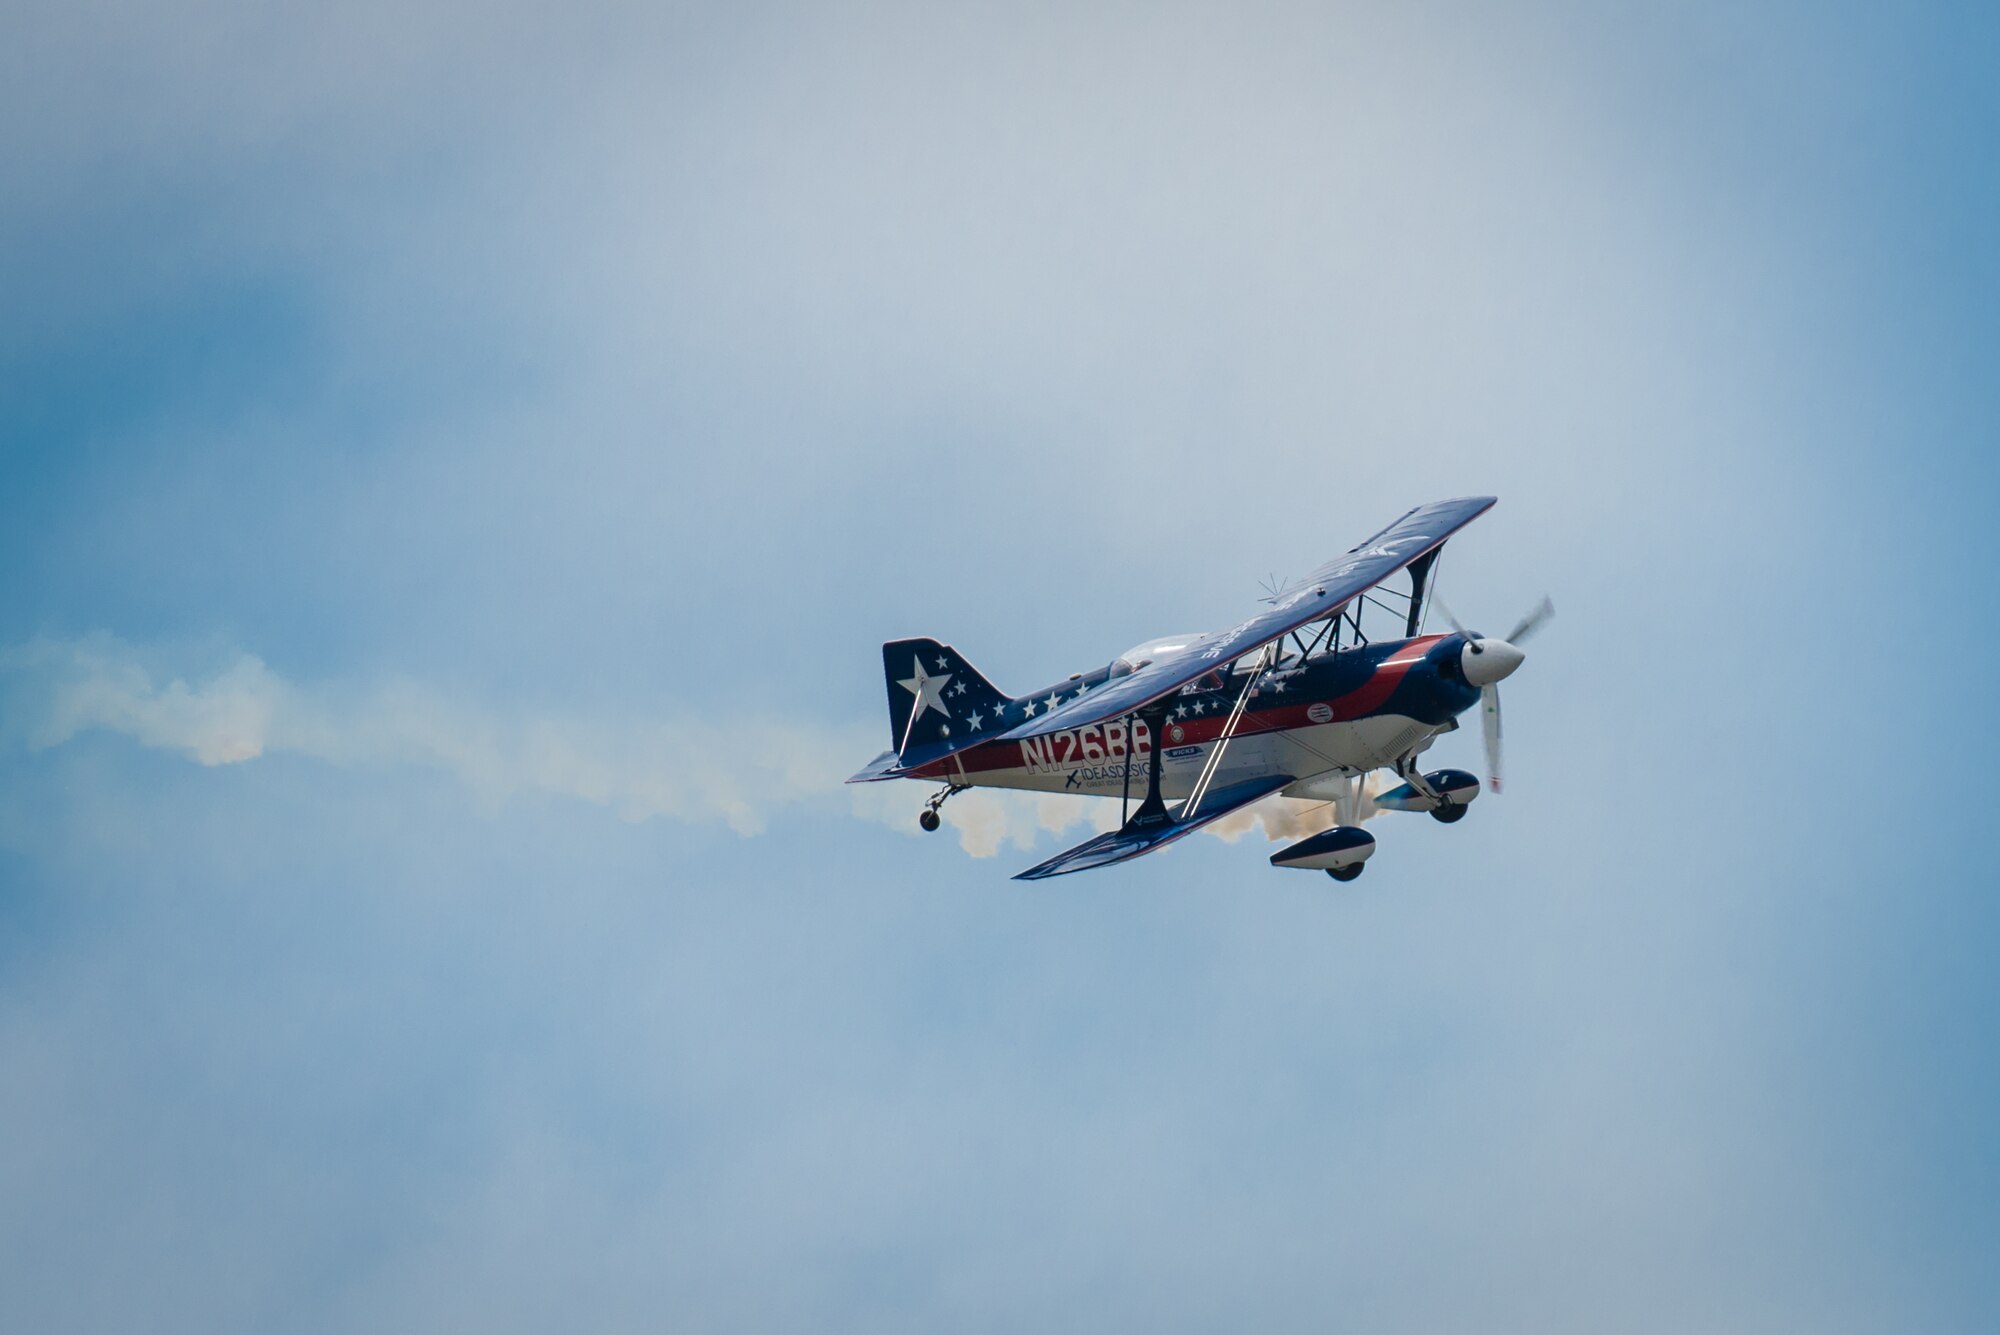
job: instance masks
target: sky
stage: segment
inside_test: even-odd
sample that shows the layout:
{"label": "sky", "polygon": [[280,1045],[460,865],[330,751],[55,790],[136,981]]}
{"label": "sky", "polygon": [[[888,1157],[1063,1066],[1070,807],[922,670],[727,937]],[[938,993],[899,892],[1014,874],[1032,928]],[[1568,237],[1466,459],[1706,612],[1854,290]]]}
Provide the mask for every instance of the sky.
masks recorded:
{"label": "sky", "polygon": [[[1976,5],[902,5],[352,4],[309,13],[220,0],[159,7],[83,2],[14,11],[0,55],[0,1233],[0,1327],[38,1332],[472,1330],[1989,1331],[2000,1321],[2000,912],[1984,841],[1994,569],[2000,22]],[[1508,790],[1453,827],[1385,812],[1367,876],[1349,885],[1271,869],[1261,827],[1050,883],[1007,879],[1105,819],[1092,805],[964,795],[937,836],[917,832],[922,786],[840,784],[888,743],[878,644],[913,634],[949,641],[1005,690],[1029,690],[1157,635],[1234,625],[1272,577],[1308,570],[1419,503],[1462,493],[1501,499],[1445,553],[1439,587],[1468,622],[1503,629],[1546,592],[1559,610],[1508,687]],[[1466,732],[1431,754],[1478,769]]]}

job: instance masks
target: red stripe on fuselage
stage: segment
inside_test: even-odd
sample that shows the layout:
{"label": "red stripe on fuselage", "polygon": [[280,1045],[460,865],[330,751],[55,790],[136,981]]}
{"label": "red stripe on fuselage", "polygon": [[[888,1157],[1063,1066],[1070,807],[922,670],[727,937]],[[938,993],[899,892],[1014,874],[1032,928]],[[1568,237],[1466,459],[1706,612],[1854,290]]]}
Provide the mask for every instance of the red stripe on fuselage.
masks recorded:
{"label": "red stripe on fuselage", "polygon": [[1347,721],[1367,716],[1380,707],[1401,683],[1408,671],[1423,660],[1430,648],[1445,638],[1442,634],[1413,639],[1375,667],[1374,673],[1358,688],[1332,700],[1335,721]]}

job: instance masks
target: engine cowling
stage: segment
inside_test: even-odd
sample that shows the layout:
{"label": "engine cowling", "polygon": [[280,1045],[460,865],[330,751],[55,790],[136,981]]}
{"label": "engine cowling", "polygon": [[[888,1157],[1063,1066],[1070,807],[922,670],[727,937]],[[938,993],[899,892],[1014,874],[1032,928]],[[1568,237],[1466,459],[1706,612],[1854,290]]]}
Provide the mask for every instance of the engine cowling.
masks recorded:
{"label": "engine cowling", "polygon": [[1352,826],[1336,826],[1279,851],[1270,857],[1271,864],[1277,867],[1316,870],[1338,870],[1360,865],[1374,853],[1376,845],[1374,837],[1361,828]]}
{"label": "engine cowling", "polygon": [[[1477,777],[1465,771],[1453,769],[1442,769],[1424,775],[1425,781],[1443,797],[1445,802],[1460,806],[1468,804],[1479,795],[1482,787]],[[1418,793],[1411,785],[1404,783],[1371,799],[1378,808],[1405,811],[1430,811],[1441,804]]]}

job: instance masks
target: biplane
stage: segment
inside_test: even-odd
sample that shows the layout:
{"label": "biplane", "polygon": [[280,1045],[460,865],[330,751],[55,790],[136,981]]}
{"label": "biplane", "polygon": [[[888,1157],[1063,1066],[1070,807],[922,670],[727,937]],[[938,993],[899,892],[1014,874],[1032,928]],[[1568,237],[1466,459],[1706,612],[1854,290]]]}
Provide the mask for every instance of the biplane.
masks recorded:
{"label": "biplane", "polygon": [[[1501,790],[1500,684],[1525,661],[1520,646],[1554,611],[1546,597],[1504,637],[1468,632],[1435,594],[1434,572],[1445,542],[1496,503],[1494,497],[1464,497],[1419,507],[1299,580],[1271,589],[1264,610],[1223,631],[1151,639],[1095,669],[1021,696],[1003,694],[951,647],[929,638],[893,640],[881,647],[893,745],[848,782],[909,779],[940,784],[918,817],[924,830],[936,831],[944,802],[970,787],[991,787],[1121,798],[1121,825],[1018,874],[1034,880],[1121,863],[1154,851],[1251,804],[1279,795],[1327,803],[1335,823],[1269,857],[1275,867],[1322,870],[1342,882],[1358,877],[1376,847],[1361,824],[1363,806],[1426,813],[1444,824],[1460,820],[1482,789],[1476,776],[1454,768],[1423,772],[1418,758],[1468,710],[1481,709],[1488,785]],[[1396,639],[1370,639],[1363,631],[1363,611],[1392,616]],[[1367,776],[1386,768],[1396,786],[1366,797]],[[1443,614],[1451,633],[1420,634],[1430,607]],[[1408,575],[1407,593],[1388,586],[1397,574]]]}

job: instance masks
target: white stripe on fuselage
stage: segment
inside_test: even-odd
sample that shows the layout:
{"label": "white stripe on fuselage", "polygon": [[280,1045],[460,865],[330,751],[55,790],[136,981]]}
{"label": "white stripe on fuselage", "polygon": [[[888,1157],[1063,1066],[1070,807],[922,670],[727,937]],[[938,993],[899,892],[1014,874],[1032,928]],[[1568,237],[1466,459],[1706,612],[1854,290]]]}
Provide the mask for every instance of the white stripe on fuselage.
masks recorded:
{"label": "white stripe on fuselage", "polygon": [[[1439,729],[1405,716],[1386,714],[1355,720],[1243,735],[1231,739],[1210,787],[1217,787],[1270,774],[1290,774],[1301,778],[1338,769],[1366,771],[1389,765]],[[1023,763],[1013,768],[978,771],[952,781],[978,786],[1118,797],[1126,791],[1126,764],[1130,763],[1130,792],[1135,799],[1145,794],[1150,754],[1067,755],[1060,763],[1050,759],[1051,748],[1020,744]],[[1165,799],[1187,797],[1214,740],[1164,748],[1160,788]]]}

